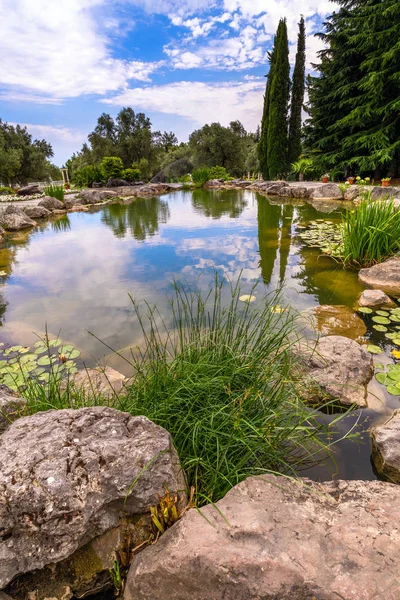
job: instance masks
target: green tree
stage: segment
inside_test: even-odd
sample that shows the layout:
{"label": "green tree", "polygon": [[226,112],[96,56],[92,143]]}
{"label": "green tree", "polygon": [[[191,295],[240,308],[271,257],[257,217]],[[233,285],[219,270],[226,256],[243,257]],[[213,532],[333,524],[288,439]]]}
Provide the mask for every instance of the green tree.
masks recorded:
{"label": "green tree", "polygon": [[276,40],[275,36],[274,42],[274,46],[271,52],[268,53],[269,63],[269,71],[267,75],[266,90],[265,89],[263,111],[260,138],[258,144],[258,155],[261,172],[264,180],[270,180],[268,164],[268,132],[270,108],[270,100],[271,84],[273,76],[274,54],[274,49]]}
{"label": "green tree", "polygon": [[297,49],[293,78],[290,113],[289,124],[288,147],[288,158],[289,164],[295,163],[301,155],[301,139],[302,111],[304,99],[305,87],[306,34],[305,29],[305,22],[302,15],[299,24],[299,29]]}
{"label": "green tree", "polygon": [[123,161],[118,157],[112,156],[110,157],[104,157],[100,164],[100,170],[102,174],[105,181],[106,181],[110,178],[121,178],[123,174],[124,168]]}
{"label": "green tree", "polygon": [[245,162],[249,143],[252,142],[251,134],[248,134],[240,122],[234,120],[229,127],[225,127],[218,123],[214,123],[208,124],[192,133],[189,139],[189,147],[192,153],[193,161],[195,167],[208,166],[206,167],[220,166],[224,167],[232,176],[242,176],[245,170]]}
{"label": "green tree", "polygon": [[288,109],[290,89],[290,72],[287,28],[286,19],[281,19],[279,23],[275,40],[274,54],[273,61],[274,61],[270,92],[268,123],[267,156],[269,176],[273,179],[286,173],[288,166]]}

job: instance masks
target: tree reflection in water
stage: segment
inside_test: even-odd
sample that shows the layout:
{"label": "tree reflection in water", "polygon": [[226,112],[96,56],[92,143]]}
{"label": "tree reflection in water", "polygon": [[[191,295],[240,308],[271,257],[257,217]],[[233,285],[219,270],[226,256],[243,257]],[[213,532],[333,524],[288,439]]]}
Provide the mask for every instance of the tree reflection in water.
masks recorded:
{"label": "tree reflection in water", "polygon": [[158,231],[160,223],[168,223],[170,215],[169,207],[167,202],[157,197],[140,199],[126,205],[117,203],[104,207],[103,213],[101,219],[104,224],[110,227],[116,237],[120,238],[124,238],[128,232],[138,241],[143,241],[149,236],[155,235]]}

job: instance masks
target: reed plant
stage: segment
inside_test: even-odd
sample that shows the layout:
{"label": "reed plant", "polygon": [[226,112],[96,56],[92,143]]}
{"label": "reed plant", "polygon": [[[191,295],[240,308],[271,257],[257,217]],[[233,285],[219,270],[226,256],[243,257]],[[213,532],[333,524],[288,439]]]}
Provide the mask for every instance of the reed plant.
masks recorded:
{"label": "reed plant", "polygon": [[371,201],[371,193],[364,193],[363,198],[358,207],[346,213],[343,218],[342,230],[343,246],[343,258],[345,263],[359,267],[367,267],[383,261],[400,250],[400,211],[393,200]]}
{"label": "reed plant", "polygon": [[192,180],[195,186],[199,188],[204,186],[210,179],[210,169],[206,167],[202,167],[192,172]]}
{"label": "reed plant", "polygon": [[45,195],[53,197],[61,201],[62,202],[64,202],[64,198],[65,192],[64,186],[50,185],[49,186],[45,188]]}

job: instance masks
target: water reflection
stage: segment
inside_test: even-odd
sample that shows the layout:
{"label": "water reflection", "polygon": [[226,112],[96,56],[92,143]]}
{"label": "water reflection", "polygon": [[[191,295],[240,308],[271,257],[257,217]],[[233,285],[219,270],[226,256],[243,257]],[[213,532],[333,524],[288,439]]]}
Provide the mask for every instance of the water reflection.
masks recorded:
{"label": "water reflection", "polygon": [[68,215],[64,215],[56,220],[52,220],[50,224],[53,231],[58,232],[65,231],[69,231],[71,228],[71,224]]}
{"label": "water reflection", "polygon": [[247,206],[247,202],[244,194],[235,190],[214,191],[198,190],[192,191],[192,203],[195,211],[203,214],[207,217],[214,219],[219,219],[225,215],[232,219],[239,217]]}
{"label": "water reflection", "polygon": [[258,234],[260,258],[261,275],[265,284],[269,285],[271,281],[276,261],[279,254],[279,284],[283,283],[286,277],[288,261],[291,249],[292,233],[292,226],[294,214],[294,206],[290,204],[275,205],[265,200],[258,201]]}
{"label": "water reflection", "polygon": [[126,205],[116,203],[104,207],[101,221],[110,228],[116,237],[120,238],[124,238],[128,232],[137,240],[143,241],[149,236],[154,236],[158,231],[161,223],[166,224],[170,216],[168,203],[164,200],[156,197],[144,199],[138,199],[133,203]]}

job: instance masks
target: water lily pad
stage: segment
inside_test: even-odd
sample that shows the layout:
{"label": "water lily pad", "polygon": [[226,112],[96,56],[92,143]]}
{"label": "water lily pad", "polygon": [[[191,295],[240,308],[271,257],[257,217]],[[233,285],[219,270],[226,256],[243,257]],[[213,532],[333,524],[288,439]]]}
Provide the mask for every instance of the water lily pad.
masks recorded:
{"label": "water lily pad", "polygon": [[21,364],[23,364],[37,360],[37,355],[33,353],[30,353],[23,355],[20,359]]}
{"label": "water lily pad", "polygon": [[398,368],[396,369],[390,370],[388,373],[388,377],[392,380],[398,382],[396,381],[400,381],[400,369]]}
{"label": "water lily pad", "polygon": [[24,363],[23,368],[29,373],[33,372],[37,367],[37,366],[36,362],[29,362],[25,364]]}
{"label": "water lily pad", "polygon": [[375,377],[377,381],[381,384],[385,385],[387,383],[388,379],[388,375],[384,373],[377,373]]}
{"label": "water lily pad", "polygon": [[393,385],[390,385],[386,387],[387,392],[392,395],[397,396],[395,395],[400,395],[400,389]]}
{"label": "water lily pad", "polygon": [[40,346],[45,346],[45,342],[41,339],[37,341],[34,345],[35,349],[36,348]]}
{"label": "water lily pad", "polygon": [[371,318],[374,322],[379,324],[386,325],[390,324],[392,322],[386,317],[379,316],[375,316]]}
{"label": "water lily pad", "polygon": [[389,317],[392,322],[400,322],[400,316],[396,314],[391,314],[390,317]]}
{"label": "water lily pad", "polygon": [[248,302],[250,303],[255,301],[256,299],[257,298],[253,295],[243,295],[239,297],[239,300],[243,302]]}
{"label": "water lily pad", "polygon": [[38,365],[42,366],[46,366],[50,365],[51,361],[50,357],[48,356],[44,356],[40,358],[39,358],[37,362]]}
{"label": "water lily pad", "polygon": [[35,354],[39,355],[42,354],[48,350],[46,346],[37,346],[35,350]]}
{"label": "water lily pad", "polygon": [[396,332],[390,332],[385,334],[385,337],[390,340],[396,339],[398,337],[398,333]]}
{"label": "water lily pad", "polygon": [[36,368],[33,372],[34,375],[39,376],[41,375],[46,371],[45,368],[41,367],[37,367],[39,368]]}
{"label": "water lily pad", "polygon": [[29,352],[30,348],[28,347],[25,347],[21,348],[20,352],[21,354],[25,354]]}
{"label": "water lily pad", "polygon": [[13,346],[8,349],[12,352],[19,352],[23,347],[19,345],[15,346]]}
{"label": "water lily pad", "polygon": [[388,330],[388,328],[386,326],[382,325],[373,325],[373,327],[376,331],[383,332],[387,332]]}
{"label": "water lily pad", "polygon": [[57,340],[59,339],[55,340],[50,340],[48,344],[50,348],[51,347],[55,348],[61,345],[62,344],[61,340]]}
{"label": "water lily pad", "polygon": [[376,314],[380,316],[387,317],[389,316],[389,312],[381,310],[377,310],[376,313]]}
{"label": "water lily pad", "polygon": [[365,314],[371,314],[373,312],[371,308],[365,307],[359,307],[358,310],[358,312]]}
{"label": "water lily pad", "polygon": [[367,351],[373,354],[379,354],[383,353],[383,351],[380,347],[376,345],[371,344],[366,347],[366,349]]}
{"label": "water lily pad", "polygon": [[385,370],[385,366],[381,363],[375,363],[374,365],[375,369]]}

